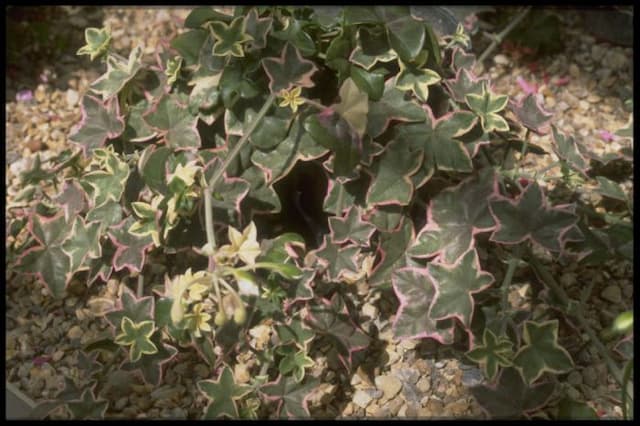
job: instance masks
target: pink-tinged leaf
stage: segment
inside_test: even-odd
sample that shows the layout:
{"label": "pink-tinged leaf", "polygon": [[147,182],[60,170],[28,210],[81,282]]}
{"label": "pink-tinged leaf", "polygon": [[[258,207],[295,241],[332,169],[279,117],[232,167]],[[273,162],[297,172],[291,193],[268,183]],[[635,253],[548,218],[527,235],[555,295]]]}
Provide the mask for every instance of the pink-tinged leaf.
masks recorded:
{"label": "pink-tinged leaf", "polygon": [[[102,257],[102,248],[100,244],[100,225],[97,221],[86,224],[84,219],[80,216],[76,216],[72,226],[72,230],[68,239],[65,240],[61,247],[64,252],[68,255],[71,260],[71,264],[70,268],[72,272],[79,270],[86,258],[96,259]],[[88,265],[84,265],[84,269],[88,269]]]}
{"label": "pink-tinged leaf", "polygon": [[396,229],[386,232],[380,232],[379,241],[377,252],[380,259],[374,268],[369,279],[369,284],[373,287],[388,288],[391,284],[391,275],[394,270],[406,266],[407,260],[406,251],[409,245],[413,240],[415,235],[412,221],[405,216],[401,216],[400,222]]}
{"label": "pink-tinged leaf", "polygon": [[371,170],[372,174],[372,181],[366,196],[366,201],[368,206],[395,204],[402,205],[407,205],[411,201],[414,188],[410,176],[414,174],[421,165],[423,158],[423,151],[412,152],[408,149],[409,147],[401,141],[392,141],[387,147]]}
{"label": "pink-tinged leaf", "polygon": [[245,18],[245,32],[253,39],[245,44],[245,51],[249,52],[258,50],[266,47],[267,41],[267,36],[271,31],[273,24],[273,18],[270,16],[260,18],[258,12],[257,8],[253,8]]}
{"label": "pink-tinged leaf", "polygon": [[366,133],[373,138],[375,138],[382,134],[387,128],[392,120],[407,122],[419,122],[424,121],[425,117],[422,109],[417,103],[412,100],[405,100],[403,91],[397,89],[393,83],[393,79],[389,79],[385,84],[385,86],[382,98],[376,102],[370,102],[367,118],[367,128]]}
{"label": "pink-tinged leaf", "polygon": [[35,275],[49,290],[57,299],[64,296],[66,287],[71,277],[71,262],[67,254],[62,250],[61,245],[69,233],[72,225],[65,222],[64,215],[60,213],[53,217],[49,218],[35,214],[30,217],[27,227],[29,233],[33,235],[39,244],[28,249],[18,259],[17,269],[24,273]]}
{"label": "pink-tinged leaf", "polygon": [[476,59],[476,55],[466,53],[463,49],[458,46],[455,46],[452,52],[452,59],[451,61],[452,69],[457,73],[459,70],[464,69],[471,71],[475,65]]}
{"label": "pink-tinged leaf", "polygon": [[565,77],[560,77],[554,78],[553,83],[554,85],[558,86],[558,87],[567,85],[570,81],[570,77],[568,76],[563,76]]}
{"label": "pink-tinged leaf", "polygon": [[287,294],[287,298],[284,302],[284,310],[288,312],[296,303],[312,299],[314,295],[313,290],[313,284],[316,277],[316,269],[308,268],[302,268],[302,277],[289,287],[289,290]]}
{"label": "pink-tinged leaf", "polygon": [[511,366],[510,356],[512,353],[512,342],[507,338],[502,335],[499,339],[489,328],[485,328],[481,344],[475,344],[472,350],[466,353],[467,358],[475,362],[480,364],[486,377],[490,380],[493,380],[497,374],[500,366],[505,367]]}
{"label": "pink-tinged leaf", "polygon": [[553,114],[545,110],[533,93],[516,102],[510,101],[509,106],[516,116],[524,126],[538,134],[546,134],[549,130],[549,124],[553,115]]}
{"label": "pink-tinged leaf", "polygon": [[560,252],[562,248],[562,238],[565,233],[578,222],[578,218],[568,206],[549,207],[542,190],[536,181],[525,188],[524,192],[515,200],[500,196],[490,202],[490,210],[498,227],[491,236],[490,240],[503,244],[517,244],[526,240],[530,240],[553,252]]}
{"label": "pink-tinged leaf", "polygon": [[606,142],[611,142],[617,139],[616,135],[606,130],[599,130],[598,133],[601,139]]}
{"label": "pink-tinged leaf", "polygon": [[281,205],[279,197],[273,187],[266,182],[266,178],[263,172],[257,167],[249,167],[242,173],[241,178],[250,183],[250,190],[246,198],[247,202],[251,204],[251,210],[252,214],[265,213],[278,213],[281,209]]}
{"label": "pink-tinged leaf", "polygon": [[292,377],[280,375],[275,381],[266,383],[260,387],[259,392],[268,400],[277,402],[276,415],[280,417],[283,413],[288,419],[301,418],[308,418],[310,414],[308,406],[308,399],[313,391],[321,382],[315,378],[308,378],[302,382],[298,382]]}
{"label": "pink-tinged leaf", "polygon": [[82,149],[85,156],[91,155],[94,149],[102,147],[108,139],[114,139],[121,135],[125,129],[125,124],[119,110],[119,105],[116,99],[109,100],[105,103],[94,97],[85,94],[82,100],[81,108],[82,116],[81,122],[73,129],[69,137],[70,141],[79,145]]}
{"label": "pink-tinged leaf", "polygon": [[361,219],[361,209],[355,206],[351,206],[344,217],[333,217],[329,218],[329,226],[331,233],[331,238],[334,243],[338,244],[342,244],[348,241],[361,246],[368,246],[372,235],[376,228],[372,224]]}
{"label": "pink-tinged leaf", "polygon": [[558,130],[554,125],[551,125],[553,146],[554,151],[559,158],[567,162],[570,167],[587,177],[586,171],[590,165],[582,153],[581,147],[573,136],[566,135]]}
{"label": "pink-tinged leaf", "polygon": [[171,361],[177,356],[178,352],[176,348],[161,341],[161,337],[157,333],[152,336],[151,341],[159,351],[153,354],[143,354],[139,360],[132,363],[127,359],[119,366],[122,371],[139,372],[142,376],[145,383],[155,386],[160,386],[163,377],[164,365]]}
{"label": "pink-tinged leaf", "polygon": [[66,222],[70,222],[71,218],[82,212],[86,205],[85,198],[86,194],[79,184],[77,180],[73,179],[74,180],[66,180],[61,192],[55,199],[56,203],[62,206],[64,213]]}
{"label": "pink-tinged leaf", "polygon": [[84,390],[80,399],[68,401],[66,405],[73,418],[77,420],[85,419],[102,420],[110,403],[106,400],[101,398],[96,399],[94,393],[96,385],[94,385]]}
{"label": "pink-tinged leaf", "polygon": [[320,263],[326,270],[328,279],[332,281],[339,281],[345,272],[357,273],[357,268],[355,261],[357,255],[360,250],[358,247],[350,246],[342,248],[338,245],[334,243],[325,235],[323,240],[323,244],[316,250],[316,255]]}
{"label": "pink-tinged leaf", "polygon": [[[250,186],[249,182],[243,179],[233,177],[229,178],[226,172],[223,172],[222,179],[218,181],[213,191],[213,199],[215,203],[214,207],[232,209],[240,215],[240,204],[249,192]],[[211,161],[206,164],[204,168],[205,178],[208,182],[213,177],[213,173],[222,166],[222,162],[219,157],[214,157]]]}
{"label": "pink-tinged leaf", "polygon": [[210,401],[204,411],[203,419],[218,419],[224,416],[232,418],[238,418],[239,414],[236,402],[251,392],[251,387],[247,385],[242,385],[236,384],[231,368],[225,365],[216,380],[202,380],[196,383],[198,390]]}
{"label": "pink-tinged leaf", "polygon": [[[92,171],[84,175],[79,182],[83,188],[87,192],[92,203],[93,213],[98,208],[110,202],[118,203],[124,192],[126,184],[130,171],[128,164],[120,159],[119,155],[108,149],[97,149],[94,153],[94,158],[101,157],[101,169]],[[87,216],[92,212],[91,210]]]}
{"label": "pink-tinged leaf", "polygon": [[114,309],[106,313],[106,320],[118,331],[125,316],[133,322],[138,323],[145,321],[154,320],[154,298],[151,296],[137,297],[132,290],[125,286],[121,296],[116,302]]}
{"label": "pink-tinged leaf", "polygon": [[558,344],[558,320],[549,320],[551,321],[539,322],[528,321],[524,323],[523,344],[513,358],[513,365],[520,373],[525,382],[530,385],[540,377],[545,372],[550,372],[554,374],[560,374],[570,371],[574,365],[570,355],[563,347]]}
{"label": "pink-tinged leaf", "polygon": [[286,43],[279,58],[272,57],[262,59],[261,63],[269,79],[269,88],[272,94],[277,94],[284,90],[290,91],[294,86],[307,87],[313,87],[314,83],[312,82],[311,77],[318,69],[312,61],[304,59],[297,48],[292,43]]}
{"label": "pink-tinged leaf", "polygon": [[160,99],[143,117],[149,125],[158,131],[163,138],[168,147],[176,149],[201,148],[201,138],[197,128],[198,116],[190,114],[188,106],[180,103],[177,96],[173,95],[164,95]]}
{"label": "pink-tinged leaf", "polygon": [[623,359],[628,360],[632,360],[634,356],[634,343],[633,334],[630,334],[622,339],[614,346],[613,350],[620,355]]}
{"label": "pink-tinged leaf", "polygon": [[101,95],[105,100],[115,97],[124,87],[129,81],[133,79],[138,72],[142,67],[141,59],[143,52],[142,46],[138,46],[130,52],[127,64],[112,55],[107,56],[107,72],[100,77],[91,84],[91,90]]}
{"label": "pink-tinged leaf", "polygon": [[126,267],[132,272],[141,272],[144,265],[146,251],[153,247],[153,240],[150,235],[140,236],[136,236],[128,232],[128,229],[135,223],[135,219],[130,216],[118,225],[109,229],[108,234],[112,242],[116,247],[116,251],[114,255],[113,262],[114,269],[118,271]]}
{"label": "pink-tinged leaf", "polygon": [[547,382],[535,385],[530,387],[525,384],[517,371],[513,368],[508,368],[501,371],[497,384],[490,386],[482,385],[469,388],[470,391],[483,410],[493,419],[508,419],[515,420],[544,406],[551,397],[555,388],[555,384],[551,382]]}
{"label": "pink-tinged leaf", "polygon": [[492,169],[483,169],[478,176],[473,176],[465,180],[455,187],[442,191],[430,201],[427,211],[427,224],[420,232],[408,252],[410,256],[420,258],[436,256],[442,261],[448,263],[454,263],[465,252],[474,246],[474,236],[479,233],[493,231],[496,225],[489,210],[488,200],[498,194],[498,184],[496,175]]}
{"label": "pink-tinged leaf", "polygon": [[539,90],[539,89],[538,85],[534,83],[532,85],[523,78],[524,77],[518,76],[516,80],[518,84],[522,90],[525,94],[526,95],[536,95]]}
{"label": "pink-tinged leaf", "polygon": [[332,341],[342,363],[347,370],[351,371],[353,353],[367,348],[370,342],[370,337],[365,334],[350,315],[342,297],[336,292],[330,301],[323,298],[319,303],[310,307],[308,315],[304,321],[318,333],[328,338]]}
{"label": "pink-tinged leaf", "polygon": [[465,103],[465,96],[470,93],[481,94],[482,92],[482,87],[483,83],[489,81],[485,78],[478,78],[470,71],[464,68],[461,68],[457,70],[455,78],[444,80],[444,85],[446,86],[454,100],[461,103]]}
{"label": "pink-tinged leaf", "polygon": [[425,269],[406,267],[392,272],[392,285],[400,304],[399,308],[392,326],[395,338],[403,339],[432,338],[443,344],[449,344],[453,343],[455,325],[452,320],[437,321],[430,316],[431,305],[435,295],[435,288]]}
{"label": "pink-tinged leaf", "polygon": [[462,324],[472,337],[469,329],[474,311],[474,301],[472,295],[488,288],[494,281],[494,277],[489,273],[482,270],[476,250],[471,248],[453,264],[447,264],[439,262],[430,262],[427,271],[436,288],[436,292],[430,313],[433,319],[457,318]]}

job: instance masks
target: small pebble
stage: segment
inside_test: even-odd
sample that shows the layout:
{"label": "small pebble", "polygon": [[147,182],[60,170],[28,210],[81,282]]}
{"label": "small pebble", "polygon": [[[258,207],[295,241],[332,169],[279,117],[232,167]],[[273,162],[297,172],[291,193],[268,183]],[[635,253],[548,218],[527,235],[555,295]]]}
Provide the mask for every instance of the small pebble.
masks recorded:
{"label": "small pebble", "polygon": [[604,299],[612,303],[620,303],[622,300],[622,293],[620,289],[617,285],[608,285],[599,295]]}
{"label": "small pebble", "polygon": [[373,399],[368,393],[361,389],[358,389],[354,394],[352,400],[353,403],[362,408],[366,408],[371,402]]}

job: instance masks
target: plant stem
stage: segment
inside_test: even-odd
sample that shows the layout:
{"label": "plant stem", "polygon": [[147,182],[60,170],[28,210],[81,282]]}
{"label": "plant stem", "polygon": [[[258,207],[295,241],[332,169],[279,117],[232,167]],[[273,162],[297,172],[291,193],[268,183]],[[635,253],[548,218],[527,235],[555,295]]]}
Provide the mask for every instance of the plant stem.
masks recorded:
{"label": "plant stem", "polygon": [[307,104],[316,108],[320,110],[325,110],[327,107],[324,105],[318,102],[307,98],[302,97],[299,99],[301,99]]}
{"label": "plant stem", "polygon": [[142,273],[141,272],[138,276],[137,285],[137,297],[140,298],[143,296],[144,292],[144,278]]}
{"label": "plant stem", "polygon": [[[619,385],[625,387],[622,374],[607,350],[606,346],[602,343],[597,334],[590,326],[583,315],[582,308],[579,304],[576,308],[575,316],[578,321],[593,343],[596,349],[601,355],[605,361],[610,372]],[[532,253],[529,253],[528,262],[534,269],[542,280],[544,284],[550,288],[560,300],[563,305],[568,305],[570,301],[568,296],[547,270]],[[628,390],[629,395],[633,396],[633,388]]]}
{"label": "plant stem", "polygon": [[484,61],[503,40],[524,18],[527,14],[531,8],[531,6],[527,6],[504,28],[502,32],[492,37],[493,40],[489,47],[483,52],[477,62],[478,64],[482,64]]}
{"label": "plant stem", "polygon": [[[511,284],[517,265],[520,260],[522,251],[522,246],[518,245],[515,249],[509,260],[508,264],[508,268],[502,283],[501,288],[502,293],[501,304],[501,308],[503,313],[509,312],[509,304],[508,300],[509,288]],[[506,332],[507,320],[508,317],[506,316],[502,319],[500,333],[501,335]]]}
{"label": "plant stem", "polygon": [[524,140],[521,151],[521,160],[523,160],[526,154],[528,146],[530,134],[530,130],[528,129],[526,129],[525,137]]}
{"label": "plant stem", "polygon": [[[624,385],[622,386],[621,395],[622,407],[623,415],[623,419],[626,420],[628,419],[627,406],[627,385],[631,376],[631,372],[633,368],[633,358],[626,363],[623,373],[623,381]],[[631,398],[630,405],[632,406],[633,401]]]}

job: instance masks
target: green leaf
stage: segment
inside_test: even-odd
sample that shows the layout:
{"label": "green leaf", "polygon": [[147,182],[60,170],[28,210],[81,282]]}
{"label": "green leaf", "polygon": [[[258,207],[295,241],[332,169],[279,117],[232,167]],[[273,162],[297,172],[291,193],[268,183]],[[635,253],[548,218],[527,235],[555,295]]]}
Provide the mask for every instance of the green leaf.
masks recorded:
{"label": "green leaf", "polygon": [[446,86],[452,97],[456,102],[465,103],[465,97],[469,94],[481,95],[484,85],[489,81],[485,78],[478,78],[469,70],[462,68],[457,71],[455,78],[444,80],[444,85]]}
{"label": "green leaf", "polygon": [[[380,13],[384,18],[388,32],[389,42],[391,46],[402,60],[408,62],[414,60],[420,52],[425,42],[426,37],[424,24],[411,16],[407,7],[406,12],[401,14]],[[386,11],[392,7],[376,7],[376,9]]]}
{"label": "green leaf", "polygon": [[395,83],[396,87],[404,91],[410,91],[422,102],[426,102],[429,95],[428,86],[433,85],[441,81],[441,77],[434,71],[430,69],[409,64],[400,61],[400,73],[396,75]]}
{"label": "green leaf", "polygon": [[397,58],[396,52],[390,47],[386,32],[378,28],[373,28],[359,27],[356,38],[356,46],[351,53],[349,57],[349,61],[354,64],[362,67],[368,71],[378,62],[389,62]]}
{"label": "green leaf", "polygon": [[27,228],[32,235],[37,239],[38,245],[27,250],[19,257],[17,269],[25,273],[35,274],[42,283],[46,285],[55,298],[63,298],[66,286],[71,277],[71,262],[69,256],[61,249],[61,244],[69,233],[71,226],[65,222],[65,216],[61,213],[53,217],[49,218],[35,214],[30,217],[30,222]]}
{"label": "green leaf", "polygon": [[129,232],[130,227],[135,223],[135,219],[131,216],[129,216],[117,226],[113,227],[107,232],[112,242],[116,247],[116,252],[113,259],[113,266],[117,272],[125,267],[132,271],[141,272],[145,261],[145,252],[149,250],[153,245],[153,238],[148,234],[143,236],[135,235]]}
{"label": "green leaf", "polygon": [[436,321],[430,314],[430,308],[434,298],[436,290],[425,269],[408,267],[394,270],[391,278],[394,291],[400,303],[392,328],[395,337],[401,339],[409,339],[432,338],[443,344],[449,344],[453,343],[455,323],[451,320]]}
{"label": "green leaf", "polygon": [[93,207],[97,208],[111,201],[118,203],[124,192],[126,183],[129,176],[129,167],[127,163],[120,160],[119,155],[108,149],[96,149],[94,152],[94,157],[102,155],[105,159],[100,170],[91,171],[83,176],[80,181],[81,186],[88,192],[89,196],[93,203]]}
{"label": "green leaf", "polygon": [[251,392],[251,387],[246,385],[240,385],[236,384],[231,368],[225,365],[217,379],[218,380],[202,380],[197,383],[198,390],[210,401],[205,409],[204,414],[204,419],[217,419],[223,416],[234,418],[238,418],[238,411],[236,401],[241,399]]}
{"label": "green leaf", "polygon": [[121,325],[122,332],[116,336],[115,341],[118,345],[131,346],[129,356],[131,362],[138,361],[143,354],[153,354],[158,351],[157,346],[149,339],[155,330],[155,324],[151,320],[135,323],[127,317],[123,317]]}
{"label": "green leaf", "polygon": [[552,113],[546,111],[540,103],[534,94],[529,94],[518,102],[510,102],[510,108],[514,113],[522,125],[538,134],[546,134],[549,130],[549,123],[553,115]]}
{"label": "green leaf", "polygon": [[277,401],[276,416],[280,416],[282,412],[289,418],[306,418],[310,416],[309,410],[307,404],[307,397],[320,383],[318,379],[314,378],[308,379],[300,383],[291,377],[280,375],[275,381],[264,384],[260,387],[260,391],[268,401]]}
{"label": "green leaf", "polygon": [[198,64],[200,54],[200,50],[208,36],[208,32],[203,29],[195,29],[197,30],[188,31],[178,35],[172,39],[170,45],[184,58],[185,66],[187,67]]}
{"label": "green leaf", "polygon": [[438,262],[429,262],[428,267],[428,274],[436,286],[436,295],[432,304],[430,314],[433,319],[457,318],[465,328],[469,330],[474,310],[474,301],[472,295],[489,287],[494,281],[494,277],[489,273],[481,269],[476,249],[470,249],[453,264],[449,264]]}
{"label": "green leaf", "polygon": [[284,90],[290,91],[294,86],[309,87],[313,87],[314,83],[311,80],[311,76],[317,71],[317,67],[312,61],[304,59],[297,48],[290,43],[286,43],[281,53],[280,57],[272,57],[262,59],[261,63],[269,79],[269,88],[272,94],[277,94]]}
{"label": "green leaf", "polygon": [[485,329],[483,333],[483,342],[479,345],[474,345],[473,349],[467,352],[466,356],[471,360],[481,365],[485,375],[489,380],[493,381],[499,370],[499,366],[506,367],[511,366],[510,356],[512,355],[512,343],[508,338],[501,336],[499,339],[490,329]]}
{"label": "green leaf", "polygon": [[172,149],[164,146],[158,147],[155,145],[151,145],[142,152],[138,165],[138,170],[144,181],[153,191],[162,194],[168,192],[166,177],[168,173],[166,167],[169,158],[172,154]]}
{"label": "green leaf", "polygon": [[361,219],[362,213],[360,208],[352,205],[343,217],[338,216],[329,218],[329,224],[331,241],[336,244],[342,244],[348,241],[361,246],[368,246],[372,235],[376,228],[372,224]]}
{"label": "green leaf", "polygon": [[490,201],[490,209],[498,226],[491,237],[492,241],[505,244],[516,244],[529,239],[554,252],[558,252],[562,249],[561,239],[565,232],[577,223],[578,218],[569,207],[549,207],[541,189],[537,183],[533,181],[524,191],[517,200],[512,200],[502,197]]}
{"label": "green leaf", "polygon": [[105,317],[112,326],[117,329],[121,324],[124,317],[129,318],[132,322],[137,323],[146,321],[155,320],[154,315],[154,306],[155,304],[153,296],[137,297],[132,290],[125,286],[121,296],[117,301],[116,308],[106,313]]}
{"label": "green leaf", "polygon": [[344,273],[348,271],[354,273],[358,272],[355,262],[355,258],[359,251],[359,247],[347,247],[341,248],[336,244],[332,243],[329,238],[325,235],[323,240],[323,244],[317,249],[316,254],[320,263],[326,268],[328,279],[334,281],[339,281]]}
{"label": "green leaf", "polygon": [[142,99],[138,103],[129,106],[129,113],[126,120],[126,126],[123,135],[122,135],[125,140],[132,142],[144,142],[148,141],[156,136],[157,132],[148,125],[143,119],[143,115],[148,112],[150,105],[149,101],[146,99]]}
{"label": "green leaf", "polygon": [[95,386],[94,384],[91,388],[84,389],[80,400],[71,400],[66,403],[67,407],[73,418],[77,420],[84,419],[102,420],[109,405],[108,401],[101,398],[96,399],[94,394]]}
{"label": "green leaf", "polygon": [[276,352],[283,356],[278,365],[279,374],[285,375],[291,374],[295,381],[299,383],[305,378],[305,369],[314,365],[314,360],[308,356],[304,350],[298,350],[294,347],[288,346],[281,346],[276,349]]}
{"label": "green leaf", "polygon": [[301,53],[306,56],[311,56],[316,54],[316,47],[314,42],[310,35],[303,30],[301,21],[291,17],[287,17],[285,18],[284,28],[280,31],[272,32],[271,36],[277,39],[290,43],[300,50]]}
{"label": "green leaf", "polygon": [[352,79],[348,78],[342,85],[339,90],[340,102],[334,106],[334,110],[348,123],[351,128],[355,130],[358,136],[362,139],[367,126],[368,102],[368,97],[367,93],[359,89]]}
{"label": "green leaf", "polygon": [[[146,382],[155,386],[160,386],[162,380],[163,366],[177,356],[178,351],[175,347],[168,345],[161,341],[161,337],[157,335],[152,336],[151,341],[159,350],[152,354],[143,354],[138,361],[132,362],[126,362],[121,365],[121,370],[134,372],[139,371]],[[160,328],[159,323],[157,328]]]}
{"label": "green leaf", "polygon": [[244,57],[243,44],[253,39],[245,31],[245,19],[242,17],[236,17],[230,24],[220,21],[213,21],[209,23],[210,30],[213,36],[216,41],[211,52],[215,56],[227,56]]}
{"label": "green leaf", "polygon": [[127,64],[111,55],[107,57],[107,72],[93,82],[90,87],[92,91],[101,95],[105,100],[114,96],[120,92],[129,81],[133,79],[142,66],[141,57],[142,59],[143,50],[141,46],[137,46],[130,53]]}
{"label": "green leaf", "polygon": [[509,131],[509,126],[505,119],[497,114],[505,108],[508,102],[508,95],[495,95],[487,86],[487,84],[483,84],[481,94],[469,93],[465,95],[465,100],[470,109],[480,117],[482,129],[487,133],[495,130],[500,131]]}
{"label": "green leaf", "polygon": [[602,176],[596,176],[596,180],[597,180],[599,184],[599,188],[596,190],[602,195],[620,201],[627,202],[627,197],[623,190],[617,183],[606,178]]}
{"label": "green leaf", "polygon": [[74,220],[70,235],[61,246],[63,251],[68,255],[71,260],[70,270],[74,272],[83,265],[83,261],[87,257],[94,259],[102,257],[102,249],[100,243],[100,236],[99,232],[100,226],[99,222],[94,222],[87,224],[81,216],[76,216]]}
{"label": "green leaf", "polygon": [[163,138],[168,147],[176,149],[185,148],[199,148],[201,145],[201,138],[197,128],[197,123],[198,117],[191,114],[187,106],[180,103],[178,97],[174,95],[165,95],[143,116],[146,121],[152,128],[156,129]]}
{"label": "green leaf", "polygon": [[584,402],[575,401],[565,396],[558,405],[558,410],[556,418],[559,420],[600,420],[594,409]]}
{"label": "green leaf", "polygon": [[550,372],[556,374],[560,374],[568,371],[572,369],[574,365],[570,355],[563,347],[558,344],[558,320],[551,320],[543,322],[537,322],[529,321],[525,322],[523,336],[524,344],[515,355],[513,359],[513,365],[520,373],[527,384],[531,384],[536,380],[545,372]]}
{"label": "green leaf", "polygon": [[409,245],[414,238],[414,230],[412,221],[404,216],[401,216],[400,222],[396,228],[390,231],[384,232],[380,232],[378,250],[380,261],[374,269],[369,279],[370,286],[382,289],[387,288],[391,285],[391,275],[394,270],[406,266],[406,251]]}
{"label": "green leaf", "polygon": [[257,8],[252,8],[245,19],[245,32],[252,37],[252,40],[246,43],[245,51],[252,51],[265,48],[267,44],[267,36],[272,28],[273,24],[273,18],[269,16],[260,19]]}
{"label": "green leaf", "polygon": [[226,22],[231,20],[233,17],[219,12],[215,10],[209,6],[204,6],[202,7],[198,7],[193,9],[186,18],[183,25],[187,28],[197,29],[208,22],[217,20]]}
{"label": "green leaf", "polygon": [[625,311],[620,314],[616,317],[612,326],[612,329],[614,332],[623,334],[627,333],[633,329],[633,311]]}
{"label": "green leaf", "polygon": [[388,144],[379,161],[375,163],[372,169],[373,178],[366,196],[367,206],[395,204],[406,205],[411,201],[414,189],[410,176],[416,172],[421,165],[423,158],[422,152],[412,152],[400,141],[393,141]]}
{"label": "green leaf", "polygon": [[[371,101],[377,101],[381,99],[384,89],[384,75],[379,72],[368,72],[357,66],[353,65],[349,67],[351,79],[355,82],[359,89],[365,92]],[[368,103],[367,108],[368,110]]]}
{"label": "green leaf", "polygon": [[250,190],[246,198],[252,207],[252,211],[255,213],[259,212],[270,213],[278,213],[281,208],[280,200],[272,185],[268,184],[264,174],[258,167],[248,167],[240,177],[250,183]]}
{"label": "green leaf", "polygon": [[370,102],[367,120],[367,132],[372,138],[376,138],[384,132],[392,120],[408,122],[420,122],[425,120],[425,114],[422,108],[414,102],[404,100],[404,93],[400,90],[394,87],[393,83],[390,79],[385,85],[383,95],[379,102]]}
{"label": "green leaf", "polygon": [[520,419],[522,415],[536,410],[545,405],[552,395],[556,384],[547,382],[530,387],[524,383],[517,371],[513,368],[508,368],[503,370],[500,374],[497,385],[493,386],[480,385],[480,386],[471,387],[470,391],[479,404],[489,415],[493,419]]}
{"label": "green leaf", "polygon": [[281,344],[286,345],[294,343],[300,348],[307,352],[309,345],[315,336],[315,332],[304,324],[302,321],[296,318],[289,318],[286,323],[277,323],[273,325],[280,340]]}
{"label": "green leaf", "polygon": [[427,211],[427,224],[420,232],[408,252],[410,256],[420,258],[439,255],[445,263],[454,263],[465,252],[474,246],[474,236],[479,233],[495,230],[495,223],[489,209],[489,198],[498,193],[497,177],[492,169],[482,170],[480,176],[473,176],[465,180],[455,187],[443,190],[430,201]]}
{"label": "green leaf", "polygon": [[105,28],[100,29],[91,27],[84,30],[86,44],[79,49],[76,53],[76,55],[89,55],[92,62],[96,58],[101,56],[108,51],[109,45],[111,40],[111,36]]}
{"label": "green leaf", "polygon": [[70,141],[80,145],[82,148],[85,156],[90,156],[95,149],[102,147],[108,139],[114,139],[121,135],[125,129],[125,125],[119,110],[118,102],[114,100],[106,102],[106,104],[91,96],[85,95],[82,100],[81,110],[82,114],[81,122],[73,129],[69,137]]}

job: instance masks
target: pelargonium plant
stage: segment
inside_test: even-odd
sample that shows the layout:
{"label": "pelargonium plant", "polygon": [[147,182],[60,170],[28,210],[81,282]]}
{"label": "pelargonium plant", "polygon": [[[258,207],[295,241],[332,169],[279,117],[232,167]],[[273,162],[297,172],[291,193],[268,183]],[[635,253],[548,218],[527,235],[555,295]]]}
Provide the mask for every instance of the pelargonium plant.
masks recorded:
{"label": "pelargonium plant", "polygon": [[[34,209],[18,208],[7,232],[14,237],[7,250],[11,271],[35,275],[54,298],[64,298],[72,278],[96,287],[117,276],[137,279],[137,289],[126,289],[103,318],[111,325],[109,338],[84,347],[86,374],[81,383],[70,379],[56,401],[45,402],[46,411],[63,404],[73,418],[103,418],[112,401],[102,396],[110,367],[137,373],[151,387],[161,387],[165,368],[183,352],[194,351],[211,368],[211,377],[196,384],[208,401],[202,418],[308,417],[308,398],[321,382],[310,374],[312,343],[326,340],[347,374],[353,372],[359,355],[374,339],[353,307],[354,283],[396,298],[399,304],[391,325],[397,339],[434,339],[443,345],[461,344],[469,361],[482,367],[488,383],[473,392],[490,416],[500,418],[525,416],[546,404],[559,379],[574,368],[574,361],[562,342],[559,317],[567,316],[589,330],[578,301],[570,299],[537,259],[544,254],[557,261],[600,262],[612,256],[632,258],[631,199],[594,164],[630,163],[629,152],[601,159],[585,151],[575,137],[559,131],[533,93],[515,102],[497,92],[487,78],[474,74],[475,57],[466,51],[464,32],[439,40],[425,20],[425,8],[404,6],[292,7],[242,6],[226,14],[209,7],[195,8],[185,21],[186,30],[147,58],[139,45],[125,58],[112,50],[107,29],[87,28],[86,43],[77,53],[105,63],[105,70],[82,99],[82,120],[68,137],[74,146],[44,164],[38,160],[21,178],[25,189],[17,201],[38,198]],[[563,177],[560,183],[571,189],[585,181],[597,179],[603,197],[623,203],[619,216],[603,216],[582,200],[552,200],[546,173],[526,174],[513,159],[548,153],[528,140],[531,133],[550,133]],[[531,313],[515,309],[506,301],[516,269],[528,264],[550,291],[545,294],[556,309]],[[250,380],[236,378],[236,357],[251,351]],[[501,283],[488,268],[487,252],[498,254],[506,266]],[[148,272],[160,261],[167,270],[163,281]],[[39,189],[43,179],[55,184],[55,196]],[[271,338],[255,338],[266,328]],[[612,375],[621,373],[611,359]]]}

